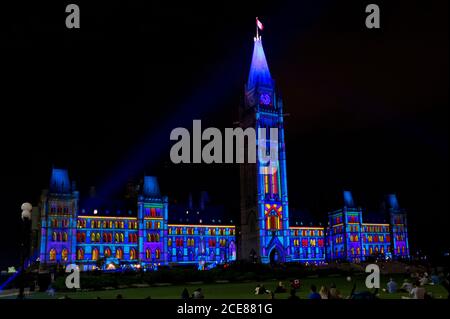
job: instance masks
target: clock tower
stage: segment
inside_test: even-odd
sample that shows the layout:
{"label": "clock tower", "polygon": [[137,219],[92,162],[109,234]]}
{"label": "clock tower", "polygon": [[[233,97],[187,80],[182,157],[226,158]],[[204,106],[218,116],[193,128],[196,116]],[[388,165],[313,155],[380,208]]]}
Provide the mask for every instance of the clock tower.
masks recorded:
{"label": "clock tower", "polygon": [[[256,163],[247,163],[241,164],[240,171],[241,197],[240,201],[241,217],[240,243],[239,247],[240,259],[244,259],[266,263],[286,262],[291,260],[288,201],[283,116],[283,104],[281,98],[276,94],[275,85],[270,73],[263,48],[261,37],[257,35],[254,39],[253,55],[247,84],[245,86],[245,99],[240,111],[240,124],[243,129],[250,127],[256,130],[257,158]],[[276,162],[268,164],[261,160],[261,144],[270,147],[270,152],[276,152]],[[272,128],[278,129],[276,133],[272,130],[277,136],[270,136]],[[266,131],[265,136],[260,134],[262,129]]]}

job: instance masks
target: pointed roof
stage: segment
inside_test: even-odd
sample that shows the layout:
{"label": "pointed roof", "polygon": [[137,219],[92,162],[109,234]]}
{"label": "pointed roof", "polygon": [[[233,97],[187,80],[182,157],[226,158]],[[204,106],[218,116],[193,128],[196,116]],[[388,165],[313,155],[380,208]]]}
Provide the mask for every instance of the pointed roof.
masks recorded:
{"label": "pointed roof", "polygon": [[353,198],[352,192],[348,190],[344,190],[343,193],[345,207],[346,206],[350,208],[354,208],[355,206]]}
{"label": "pointed roof", "polygon": [[64,169],[53,168],[52,171],[50,183],[50,192],[52,193],[67,194],[71,192],[70,182],[68,174],[68,170]]}
{"label": "pointed roof", "polygon": [[271,77],[268,65],[262,44],[261,37],[259,37],[254,39],[254,47],[251,65],[247,85],[247,89],[250,90],[258,86],[265,87],[271,89],[273,88],[273,81]]}
{"label": "pointed roof", "polygon": [[397,198],[398,197],[394,194],[390,194],[386,197],[388,197],[388,204],[390,209],[397,210],[400,208],[399,205]]}
{"label": "pointed roof", "polygon": [[149,197],[156,198],[161,197],[159,186],[157,179],[155,176],[145,176],[144,179],[144,183],[143,192],[145,197]]}

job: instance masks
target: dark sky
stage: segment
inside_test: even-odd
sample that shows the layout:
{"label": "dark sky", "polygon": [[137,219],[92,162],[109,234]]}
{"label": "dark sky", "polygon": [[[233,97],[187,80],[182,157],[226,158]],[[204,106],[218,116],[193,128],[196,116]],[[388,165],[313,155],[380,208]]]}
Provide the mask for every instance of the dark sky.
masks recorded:
{"label": "dark sky", "polygon": [[[373,211],[378,209],[385,193],[396,192],[401,206],[409,210],[410,239],[413,249],[439,250],[448,249],[448,27],[448,4],[444,1],[279,1],[210,1],[208,5],[189,1],[178,3],[167,1],[77,1],[81,9],[81,30],[65,29],[65,3],[1,6],[0,48],[2,53],[1,118],[0,135],[2,139],[1,193],[4,229],[0,234],[0,268],[12,262],[17,256],[20,204],[25,201],[37,203],[41,189],[48,187],[51,166],[66,167],[82,192],[95,184],[99,192],[112,196],[123,189],[128,178],[138,178],[145,173],[159,176],[162,191],[172,198],[183,198],[189,190],[208,190],[214,200],[225,204],[235,217],[239,214],[238,167],[234,165],[173,165],[169,159],[169,132],[177,126],[191,127],[193,119],[201,119],[204,126],[229,127],[236,121],[251,58],[256,15],[264,24],[263,43],[271,72],[283,97],[286,111],[286,134],[290,207],[306,211],[324,222],[327,211],[338,208],[342,188],[352,188],[356,203]],[[381,7],[381,30],[365,28],[365,6],[373,2]]]}

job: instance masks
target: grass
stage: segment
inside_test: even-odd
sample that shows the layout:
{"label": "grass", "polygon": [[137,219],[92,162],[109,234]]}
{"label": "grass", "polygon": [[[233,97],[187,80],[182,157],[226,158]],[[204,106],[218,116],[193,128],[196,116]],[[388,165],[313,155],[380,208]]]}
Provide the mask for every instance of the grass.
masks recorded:
{"label": "grass", "polygon": [[[143,288],[129,288],[109,290],[68,292],[57,292],[54,297],[49,296],[45,293],[37,292],[28,297],[32,299],[53,299],[60,298],[66,295],[73,299],[95,299],[99,297],[103,299],[114,299],[119,293],[126,299],[141,299],[149,297],[153,299],[179,299],[182,291],[185,287],[192,293],[194,289],[201,287],[206,299],[268,299],[270,295],[254,295],[254,290],[257,283],[264,284],[266,289],[273,290],[279,282],[275,280],[261,282],[227,283],[203,284],[193,284],[162,286],[154,286]],[[352,288],[353,282],[348,282],[344,277],[324,277],[322,278],[301,278],[302,288],[297,291],[297,295],[302,299],[306,299],[309,293],[309,288],[311,284],[317,285],[318,289],[323,285],[329,286],[333,281],[343,296],[349,296]],[[441,286],[426,286],[427,292],[431,292],[434,298],[438,299],[447,298],[447,291]],[[400,299],[408,294],[404,293],[389,294],[380,289],[379,296],[382,299]],[[356,291],[366,290],[365,285],[365,276],[353,278],[357,286]],[[282,293],[275,296],[278,299],[286,299],[289,293]],[[403,276],[394,277],[398,284],[403,283]],[[390,278],[382,278],[381,283],[381,288],[386,287],[386,281]],[[285,286],[289,288],[289,281],[284,281]]]}

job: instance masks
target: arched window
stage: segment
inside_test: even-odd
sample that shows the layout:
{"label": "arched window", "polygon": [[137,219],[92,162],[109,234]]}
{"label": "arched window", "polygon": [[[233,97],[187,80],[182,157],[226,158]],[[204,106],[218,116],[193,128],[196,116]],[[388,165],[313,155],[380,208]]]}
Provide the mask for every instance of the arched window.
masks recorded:
{"label": "arched window", "polygon": [[130,259],[132,260],[136,259],[136,251],[133,247],[131,250],[130,248]]}
{"label": "arched window", "polygon": [[124,235],[122,232],[120,235],[120,241],[123,242],[124,242]]}
{"label": "arched window", "polygon": [[169,247],[172,246],[172,240],[170,237],[168,240],[168,245]]}
{"label": "arched window", "polygon": [[157,232],[155,235],[155,242],[159,242],[159,235]]}
{"label": "arched window", "polygon": [[106,247],[108,248],[105,248],[104,252],[104,256],[107,258],[111,256],[111,252],[110,248]]}
{"label": "arched window", "polygon": [[91,222],[91,228],[95,228],[95,222],[93,219]]}
{"label": "arched window", "polygon": [[97,233],[96,236],[96,240],[98,243],[99,241],[100,243],[101,237],[100,233]]}
{"label": "arched window", "polygon": [[151,250],[150,249],[146,249],[146,259],[151,259]]}
{"label": "arched window", "polygon": [[122,259],[123,257],[123,250],[121,248],[117,248],[116,251],[116,258],[118,259]]}
{"label": "arched window", "polygon": [[66,242],[68,241],[68,236],[67,232],[64,232],[63,235],[63,241]]}
{"label": "arched window", "polygon": [[61,256],[62,261],[67,261],[68,259],[68,253],[67,249],[64,248],[62,251]]}
{"label": "arched window", "polygon": [[137,234],[133,234],[133,240],[136,244],[137,240]]}
{"label": "arched window", "polygon": [[56,259],[56,250],[52,248],[49,253],[49,260],[51,261],[55,261]]}
{"label": "arched window", "polygon": [[108,242],[112,242],[112,233],[108,233]]}
{"label": "arched window", "polygon": [[77,260],[83,260],[84,258],[84,250],[81,248],[80,247],[77,251]]}
{"label": "arched window", "polygon": [[160,259],[160,249],[156,249],[155,252],[155,257],[156,259]]}
{"label": "arched window", "polygon": [[92,260],[98,260],[99,254],[99,252],[97,248],[93,248],[92,253]]}
{"label": "arched window", "polygon": [[91,235],[91,242],[95,242],[95,233],[92,232]]}
{"label": "arched window", "polygon": [[54,232],[52,234],[52,239],[53,241],[57,241],[57,234],[58,233]]}

